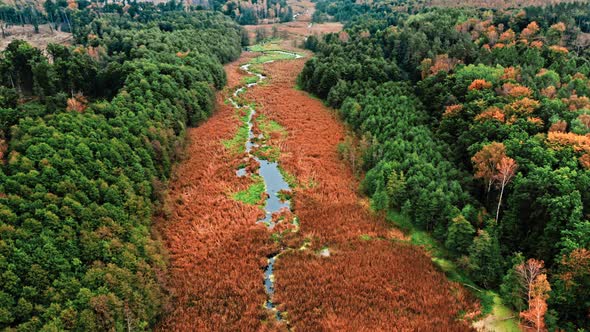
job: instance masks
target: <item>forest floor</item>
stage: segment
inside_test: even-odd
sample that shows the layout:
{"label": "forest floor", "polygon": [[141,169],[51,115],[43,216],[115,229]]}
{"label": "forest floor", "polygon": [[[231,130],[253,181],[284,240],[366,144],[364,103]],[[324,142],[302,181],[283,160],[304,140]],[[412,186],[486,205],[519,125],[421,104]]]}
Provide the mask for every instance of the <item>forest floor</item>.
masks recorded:
{"label": "forest floor", "polygon": [[256,32],[262,30],[267,38],[275,37],[279,37],[284,40],[288,40],[291,47],[295,47],[303,42],[307,36],[338,32],[342,30],[343,26],[340,22],[328,22],[320,24],[311,23],[312,16],[315,10],[315,4],[309,0],[288,0],[287,2],[293,9],[297,16],[294,21],[278,24],[270,24],[248,25],[244,26],[249,33],[250,41],[256,40]]}
{"label": "forest floor", "polygon": [[[244,52],[241,58],[225,67],[228,77],[228,88],[217,95],[217,110],[210,119],[189,131],[185,160],[176,167],[169,189],[165,216],[155,222],[169,254],[170,266],[167,287],[171,296],[167,314],[159,326],[159,330],[272,331],[297,330],[302,331],[343,330],[366,331],[404,330],[463,331],[472,329],[465,318],[477,315],[480,306],[460,284],[449,280],[424,249],[411,243],[403,233],[386,221],[385,217],[371,211],[367,199],[358,194],[359,181],[349,167],[339,158],[337,148],[348,132],[335,113],[316,98],[296,89],[296,79],[310,53],[296,48],[292,40],[301,36],[295,27],[282,42],[255,47],[256,52]],[[269,134],[268,144],[291,188],[291,210],[297,217],[297,231],[286,229],[272,230],[257,222],[265,214],[259,203],[266,198],[257,191],[257,176],[236,176],[236,170],[248,164],[247,156],[231,142],[244,139],[244,115],[227,101],[236,89],[253,81],[240,66],[250,62],[256,70],[267,77],[264,82],[248,89],[238,97],[256,109],[257,119],[264,119],[274,131]],[[265,273],[269,257],[282,252],[274,264],[274,293],[272,299],[280,314],[266,308]],[[263,51],[278,48],[295,51],[307,57],[262,63]],[[247,197],[237,199],[236,193],[243,193]]]}
{"label": "forest floor", "polygon": [[39,33],[35,33],[32,25],[27,24],[23,26],[17,25],[9,26],[4,29],[6,36],[0,40],[0,51],[5,49],[11,42],[18,39],[26,41],[33,46],[43,50],[47,48],[47,45],[51,43],[65,45],[70,45],[73,39],[72,34],[51,29],[49,24],[45,24],[39,25]]}

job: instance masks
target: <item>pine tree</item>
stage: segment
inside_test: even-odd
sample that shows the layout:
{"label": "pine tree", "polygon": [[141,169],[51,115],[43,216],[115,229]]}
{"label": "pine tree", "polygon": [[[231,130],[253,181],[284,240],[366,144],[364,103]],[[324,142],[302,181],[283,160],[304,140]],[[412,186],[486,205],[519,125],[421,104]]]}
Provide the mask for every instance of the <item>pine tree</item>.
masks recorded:
{"label": "pine tree", "polygon": [[497,238],[484,230],[480,230],[469,249],[469,266],[470,274],[473,280],[485,287],[489,288],[497,286],[502,270],[502,257],[501,257],[499,244]]}
{"label": "pine tree", "polygon": [[516,253],[512,258],[511,262],[511,266],[508,270],[506,274],[503,278],[500,290],[503,300],[517,310],[521,311],[525,308],[526,302],[524,289],[523,288],[518,274],[516,268],[520,265],[524,263],[524,256],[520,253]]}
{"label": "pine tree", "polygon": [[454,256],[458,257],[462,255],[467,253],[469,248],[473,242],[473,238],[475,234],[475,230],[469,221],[467,221],[463,215],[459,215],[453,219],[449,226],[445,243],[445,246],[452,252]]}
{"label": "pine tree", "polygon": [[386,190],[389,198],[389,202],[391,207],[396,208],[400,208],[403,203],[405,197],[406,185],[406,180],[403,172],[398,172],[394,170],[391,173],[387,182]]}

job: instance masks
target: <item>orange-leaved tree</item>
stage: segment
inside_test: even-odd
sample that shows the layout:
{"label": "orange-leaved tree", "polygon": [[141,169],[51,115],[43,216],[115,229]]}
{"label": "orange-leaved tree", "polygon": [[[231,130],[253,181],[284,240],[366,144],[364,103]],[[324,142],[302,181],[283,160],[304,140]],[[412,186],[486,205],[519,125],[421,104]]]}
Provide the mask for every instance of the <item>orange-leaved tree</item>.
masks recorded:
{"label": "orange-leaved tree", "polygon": [[503,194],[506,186],[512,179],[516,173],[517,163],[511,158],[507,156],[505,147],[503,143],[493,142],[484,147],[471,158],[474,165],[475,174],[475,178],[479,178],[484,180],[487,186],[486,194],[489,195],[492,185],[495,184],[500,190],[500,194],[496,216],[496,221],[498,220]]}
{"label": "orange-leaved tree", "polygon": [[525,330],[546,331],[544,317],[547,310],[547,304],[548,294],[551,289],[545,273],[544,262],[539,260],[532,258],[515,267],[516,274],[528,301],[529,306],[528,310],[521,312],[520,316],[523,320],[523,327]]}
{"label": "orange-leaved tree", "polygon": [[514,159],[513,159],[504,155],[497,165],[497,172],[494,176],[495,181],[497,182],[497,186],[501,189],[497,209],[496,217],[496,221],[498,221],[501,204],[505,187],[512,179],[516,173],[518,166]]}
{"label": "orange-leaved tree", "polygon": [[503,156],[505,156],[505,147],[503,143],[493,142],[485,146],[471,158],[474,165],[475,177],[484,180],[487,186],[486,194],[489,193],[494,182],[497,170],[497,166],[500,162]]}
{"label": "orange-leaved tree", "polygon": [[521,264],[517,265],[515,269],[518,277],[518,279],[527,296],[527,301],[530,302],[532,297],[533,284],[537,277],[545,272],[544,265],[543,261],[532,258]]}
{"label": "orange-leaved tree", "polygon": [[[529,306],[528,310],[521,312],[520,316],[523,320],[523,328],[526,330],[543,331],[547,331],[545,324],[544,317],[547,310],[547,305],[546,301],[549,297],[548,293],[550,292],[551,288],[547,278],[546,274],[542,273],[535,277],[528,291],[530,300],[529,301]],[[542,267],[542,260],[541,262],[540,261]]]}

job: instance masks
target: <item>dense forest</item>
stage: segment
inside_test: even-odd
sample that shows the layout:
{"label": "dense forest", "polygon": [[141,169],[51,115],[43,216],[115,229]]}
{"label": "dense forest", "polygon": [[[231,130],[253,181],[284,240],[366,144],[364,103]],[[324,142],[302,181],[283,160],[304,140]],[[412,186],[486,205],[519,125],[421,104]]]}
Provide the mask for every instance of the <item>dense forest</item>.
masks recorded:
{"label": "dense forest", "polygon": [[320,0],[314,19],[334,18],[347,22],[344,32],[306,39],[306,47],[317,52],[317,56],[307,62],[299,78],[299,85],[334,107],[355,132],[359,142],[348,156],[365,176],[361,187],[371,198],[375,210],[394,211],[411,219],[415,227],[426,230],[447,248],[449,256],[481,287],[499,290],[505,302],[520,312],[522,325],[535,328],[564,329],[570,331],[590,326],[590,144],[590,40],[589,36],[590,8],[586,2],[511,10],[493,10],[437,8],[409,8],[404,1],[365,3]]}
{"label": "dense forest", "polygon": [[35,31],[39,32],[39,25],[49,23],[51,28],[62,31],[70,32],[80,25],[76,25],[74,16],[81,16],[80,11],[87,15],[93,12],[127,14],[133,19],[144,20],[155,12],[166,11],[182,11],[201,10],[205,9],[222,12],[240,24],[251,24],[285,22],[293,21],[293,10],[285,0],[257,0],[239,1],[233,0],[191,1],[173,0],[156,4],[151,2],[125,1],[119,1],[101,2],[85,0],[47,0],[40,4],[25,2],[12,5],[3,4],[0,0],[0,25],[3,37],[5,33],[3,25],[21,25],[28,24],[33,25]]}
{"label": "dense forest", "polygon": [[180,12],[171,7],[140,6],[110,12],[69,8],[67,18],[76,38],[77,46],[50,45],[44,53],[22,41],[13,41],[0,57],[0,330],[15,328],[20,331],[56,330],[142,330],[154,325],[162,311],[166,298],[161,282],[167,266],[160,243],[151,230],[152,215],[158,211],[172,164],[182,151],[186,126],[198,124],[212,113],[215,91],[225,86],[226,78],[222,64],[237,58],[241,51],[241,29],[225,15],[208,12]]}

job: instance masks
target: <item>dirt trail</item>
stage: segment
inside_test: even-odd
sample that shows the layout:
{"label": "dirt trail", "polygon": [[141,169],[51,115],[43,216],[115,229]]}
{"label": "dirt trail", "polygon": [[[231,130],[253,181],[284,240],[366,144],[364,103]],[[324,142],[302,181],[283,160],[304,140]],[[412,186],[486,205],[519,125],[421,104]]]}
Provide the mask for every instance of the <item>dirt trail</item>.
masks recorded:
{"label": "dirt trail", "polygon": [[[459,320],[460,313],[473,309],[468,294],[459,286],[448,282],[423,251],[407,243],[400,232],[389,227],[382,218],[371,213],[365,200],[357,194],[358,182],[348,167],[338,159],[337,144],[345,138],[345,128],[331,110],[305,93],[294,89],[296,77],[307,59],[278,61],[262,65],[268,82],[250,89],[242,96],[256,103],[256,111],[284,127],[287,133],[286,137],[275,137],[268,143],[280,148],[280,166],[295,177],[299,185],[294,190],[292,205],[301,225],[298,233],[286,233],[279,240],[271,238],[272,232],[256,221],[264,215],[260,208],[233,200],[230,194],[247,188],[252,182],[251,177],[237,177],[235,172],[243,160],[221,143],[233,137],[241,124],[233,107],[225,103],[226,98],[239,85],[244,74],[238,67],[257,54],[246,52],[239,60],[226,66],[229,88],[218,95],[216,112],[208,121],[188,131],[187,157],[176,169],[170,187],[167,203],[168,215],[157,220],[157,228],[162,235],[170,256],[169,289],[172,296],[168,314],[159,325],[159,330],[272,331],[293,329],[299,331],[423,330],[462,331],[469,330],[467,323]],[[264,269],[268,257],[285,247],[302,248],[286,251],[276,262],[274,300],[284,318],[277,322],[273,313],[265,309]],[[283,46],[287,48],[292,44],[286,41]]]}

